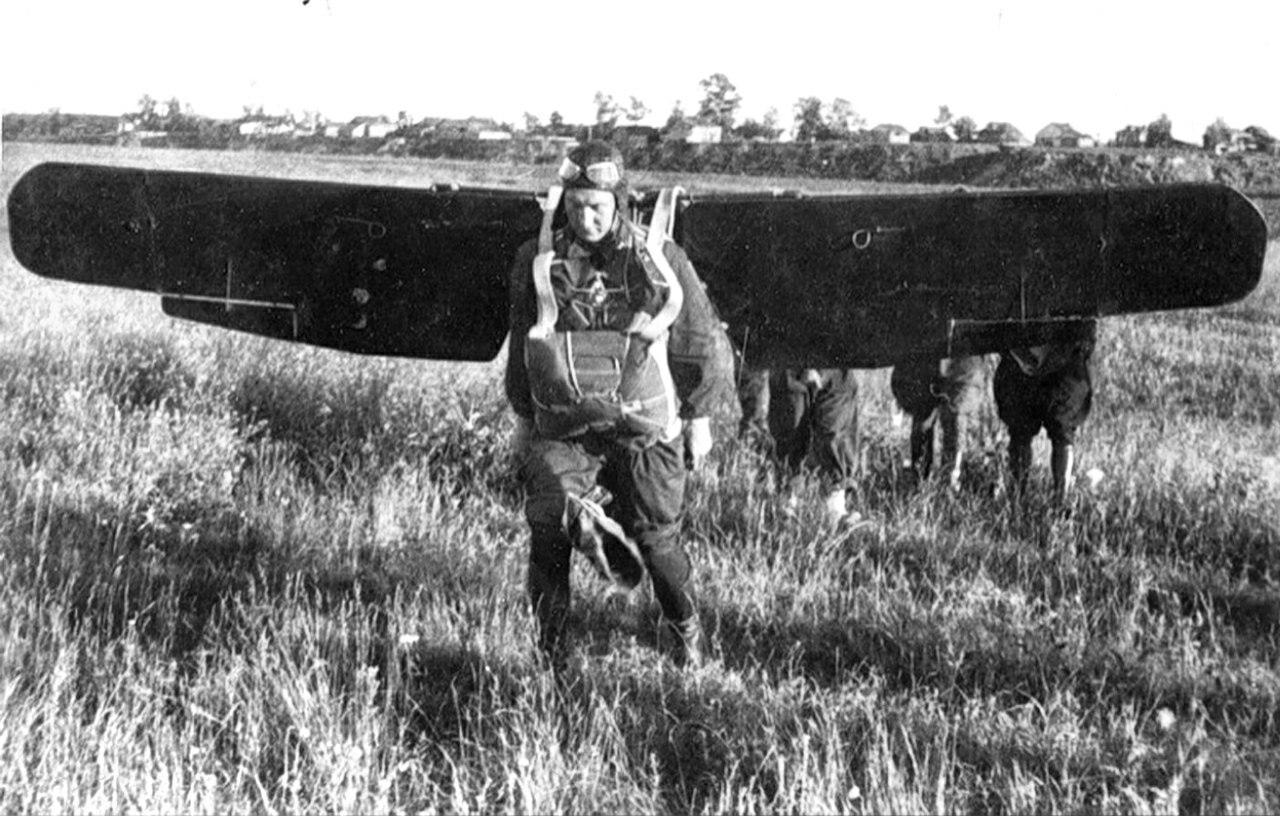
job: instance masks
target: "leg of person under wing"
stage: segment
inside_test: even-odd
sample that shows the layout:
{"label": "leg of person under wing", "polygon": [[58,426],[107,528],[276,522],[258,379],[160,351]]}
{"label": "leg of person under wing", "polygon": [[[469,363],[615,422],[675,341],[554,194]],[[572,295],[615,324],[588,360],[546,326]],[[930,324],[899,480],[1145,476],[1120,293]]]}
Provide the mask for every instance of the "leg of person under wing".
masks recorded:
{"label": "leg of person under wing", "polygon": [[1055,499],[1059,502],[1064,502],[1069,494],[1074,484],[1074,449],[1072,444],[1064,441],[1054,440],[1052,444],[1051,457],[1051,467]]}
{"label": "leg of person under wing", "polygon": [[1011,437],[1009,445],[1009,466],[1013,492],[1018,496],[1024,495],[1028,485],[1032,454],[1032,437],[1021,435]]}
{"label": "leg of person under wing", "polygon": [[1032,454],[1032,440],[1043,427],[1044,405],[1036,380],[1023,374],[1012,357],[1006,354],[1001,359],[994,376],[993,391],[999,417],[1009,431],[1009,469],[1012,483],[1011,492],[1016,495],[1024,495],[1028,485]]}
{"label": "leg of person under wing", "polygon": [[938,401],[934,388],[938,373],[938,361],[931,358],[910,358],[895,365],[891,374],[890,385],[896,406],[910,417],[909,456],[908,465],[916,481],[922,481],[929,476],[933,466],[935,427]]}
{"label": "leg of person under wing", "polygon": [[768,421],[770,433],[773,438],[776,458],[780,467],[791,474],[798,471],[803,465],[808,453],[811,429],[812,392],[802,370],[773,370],[768,382],[770,395],[768,407]]}
{"label": "leg of person under wing", "polygon": [[969,441],[969,434],[972,418],[977,412],[982,401],[983,381],[986,369],[982,356],[967,356],[944,360],[939,373],[940,406],[942,429],[942,456],[950,490],[959,491],[964,453]]}
{"label": "leg of person under wing", "polygon": [[1074,361],[1056,376],[1049,391],[1049,403],[1046,413],[1045,427],[1052,444],[1051,465],[1055,498],[1060,501],[1065,500],[1073,487],[1075,466],[1074,445],[1077,430],[1087,419],[1091,411],[1092,399],[1092,388],[1087,351],[1082,348],[1075,350]]}
{"label": "leg of person under wing", "polygon": [[741,413],[739,425],[739,437],[757,446],[767,454],[772,455],[774,444],[770,431],[769,421],[771,396],[769,369],[744,369],[741,373],[741,379],[738,389],[738,396]]}
{"label": "leg of person under wing", "polygon": [[913,414],[910,439],[910,457],[911,469],[918,480],[922,481],[928,478],[932,470],[934,454],[936,412]]}
{"label": "leg of person under wing", "polygon": [[963,413],[944,406],[943,415],[942,459],[945,466],[949,489],[955,492],[959,490],[962,470],[966,418]]}
{"label": "leg of person under wing", "polygon": [[819,372],[819,386],[813,393],[811,412],[811,453],[824,488],[824,509],[827,520],[833,523],[860,520],[860,514],[850,512],[847,503],[847,492],[856,475],[858,462],[858,387],[855,372],[850,369],[826,369]]}

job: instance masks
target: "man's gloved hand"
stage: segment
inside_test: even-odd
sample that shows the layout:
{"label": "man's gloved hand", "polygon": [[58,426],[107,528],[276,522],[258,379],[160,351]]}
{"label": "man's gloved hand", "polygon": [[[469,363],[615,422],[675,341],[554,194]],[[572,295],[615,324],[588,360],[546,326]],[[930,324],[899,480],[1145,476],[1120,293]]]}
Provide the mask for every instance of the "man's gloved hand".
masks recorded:
{"label": "man's gloved hand", "polygon": [[685,442],[686,466],[692,469],[699,469],[712,449],[713,439],[709,417],[699,417],[687,421],[684,434]]}
{"label": "man's gloved hand", "polygon": [[511,446],[513,459],[518,464],[524,460],[531,446],[534,430],[533,422],[527,418],[516,416],[516,425],[511,438]]}

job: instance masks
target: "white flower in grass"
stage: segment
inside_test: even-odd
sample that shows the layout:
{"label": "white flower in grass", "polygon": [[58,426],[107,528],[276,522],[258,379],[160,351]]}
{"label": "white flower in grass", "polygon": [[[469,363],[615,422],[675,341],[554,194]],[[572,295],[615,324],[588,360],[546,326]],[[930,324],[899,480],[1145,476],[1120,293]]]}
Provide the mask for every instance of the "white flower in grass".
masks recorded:
{"label": "white flower in grass", "polygon": [[1096,489],[1105,477],[1104,473],[1100,468],[1094,467],[1086,471],[1085,476],[1085,480],[1087,485],[1090,490]]}
{"label": "white flower in grass", "polygon": [[1157,723],[1161,731],[1168,731],[1176,725],[1177,721],[1176,715],[1168,708],[1162,708],[1157,711],[1156,715]]}

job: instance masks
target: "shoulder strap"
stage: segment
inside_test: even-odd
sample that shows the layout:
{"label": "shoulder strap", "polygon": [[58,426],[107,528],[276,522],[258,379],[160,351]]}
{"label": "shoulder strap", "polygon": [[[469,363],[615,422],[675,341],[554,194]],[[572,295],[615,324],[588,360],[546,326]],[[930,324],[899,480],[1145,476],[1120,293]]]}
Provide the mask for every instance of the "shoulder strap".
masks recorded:
{"label": "shoulder strap", "polygon": [[662,189],[659,193],[640,254],[642,261],[652,264],[668,287],[668,297],[662,308],[637,334],[646,341],[654,341],[668,330],[678,316],[683,306],[683,289],[663,250],[667,241],[671,240],[677,198],[683,191],[678,187]]}
{"label": "shoulder strap", "polygon": [[552,227],[554,216],[562,195],[563,189],[560,185],[553,185],[548,190],[546,197],[542,202],[543,216],[539,236],[538,251],[533,260],[533,279],[537,300],[537,320],[529,332],[530,337],[545,339],[553,333],[555,324],[558,318],[558,309],[551,284],[550,271],[554,257],[554,237]]}
{"label": "shoulder strap", "polygon": [[[662,308],[637,334],[646,341],[654,341],[670,328],[682,309],[684,294],[677,275],[665,256],[664,247],[671,238],[675,214],[675,204],[683,189],[676,187],[661,190],[648,228],[645,232],[643,245],[637,247],[642,262],[656,270],[659,277],[668,288],[668,296]],[[543,217],[539,235],[538,252],[533,261],[533,280],[538,302],[538,318],[529,332],[529,337],[546,338],[553,333],[558,314],[558,309],[551,284],[550,271],[554,258],[554,237],[552,227],[555,212],[563,192],[562,186],[553,185],[542,203]]]}

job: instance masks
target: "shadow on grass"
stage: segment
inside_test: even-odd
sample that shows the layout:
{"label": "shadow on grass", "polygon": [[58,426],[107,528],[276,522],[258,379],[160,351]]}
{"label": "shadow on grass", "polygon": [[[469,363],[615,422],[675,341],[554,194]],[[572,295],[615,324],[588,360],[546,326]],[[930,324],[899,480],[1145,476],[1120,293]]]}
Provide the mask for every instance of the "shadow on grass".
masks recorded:
{"label": "shadow on grass", "polygon": [[408,744],[427,748],[460,747],[467,741],[476,742],[486,740],[483,712],[519,706],[537,667],[536,663],[509,665],[461,643],[427,644],[407,650],[399,650],[393,643],[383,643],[379,656],[389,676],[396,676],[393,705]]}
{"label": "shadow on grass", "polygon": [[[1264,678],[1224,657],[1221,664],[1208,659],[1200,672],[1177,671],[1157,654],[1113,645],[1084,650],[1043,637],[1023,637],[995,628],[976,638],[966,637],[943,622],[896,620],[884,627],[857,621],[767,622],[730,608],[718,610],[711,632],[715,653],[730,669],[793,673],[821,687],[838,688],[859,677],[881,677],[888,689],[914,692],[927,687],[957,704],[969,699],[990,698],[1018,706],[1028,700],[1047,701],[1067,688],[1082,701],[1118,708],[1130,703],[1145,711],[1164,706],[1178,712],[1203,711],[1215,721],[1227,722],[1244,734],[1272,734],[1276,725],[1272,713],[1280,699],[1280,681],[1268,673]],[[1180,614],[1213,614],[1238,636],[1273,641],[1280,625],[1280,595],[1251,589],[1206,592],[1183,589],[1169,593]]]}
{"label": "shadow on grass", "polygon": [[301,600],[321,611],[353,601],[381,611],[401,584],[376,551],[358,553],[341,568],[319,563],[313,567],[274,547],[270,536],[233,512],[218,512],[191,524],[164,527],[140,525],[127,508],[99,506],[90,509],[54,504],[18,520],[4,545],[18,585],[40,604],[52,603],[64,610],[70,630],[106,643],[131,632],[180,662],[207,642],[208,627],[219,609],[252,593]]}
{"label": "shadow on grass", "polygon": [[243,373],[230,390],[228,401],[239,419],[271,442],[272,456],[281,457],[293,474],[320,488],[365,490],[395,470],[421,471],[456,495],[475,492],[479,484],[487,491],[518,502],[519,486],[508,460],[509,417],[505,402],[469,392],[438,402],[408,400],[391,394],[393,379],[386,372],[329,379],[307,372],[285,369]]}
{"label": "shadow on grass", "polygon": [[89,634],[99,641],[114,640],[131,628],[146,640],[161,644],[176,658],[197,647],[213,610],[225,600],[248,587],[260,573],[265,542],[227,513],[203,524],[198,531],[192,526],[181,529],[137,529],[127,511],[98,508],[91,512],[57,505],[41,511],[39,542],[20,538],[9,542],[9,558],[18,564],[23,583],[36,598],[61,604],[73,631]]}

